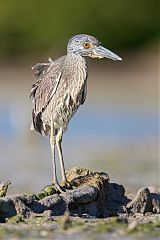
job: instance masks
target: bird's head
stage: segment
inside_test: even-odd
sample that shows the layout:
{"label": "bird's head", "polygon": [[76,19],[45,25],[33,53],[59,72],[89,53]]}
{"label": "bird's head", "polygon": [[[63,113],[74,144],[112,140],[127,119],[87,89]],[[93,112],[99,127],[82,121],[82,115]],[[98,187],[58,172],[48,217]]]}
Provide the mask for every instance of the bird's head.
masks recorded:
{"label": "bird's head", "polygon": [[69,40],[67,48],[67,53],[72,53],[80,55],[86,57],[84,56],[88,56],[92,58],[107,58],[111,59],[115,61],[118,60],[122,60],[119,56],[107,49],[100,45],[102,44],[94,37],[89,35],[84,34],[80,34],[74,36]]}

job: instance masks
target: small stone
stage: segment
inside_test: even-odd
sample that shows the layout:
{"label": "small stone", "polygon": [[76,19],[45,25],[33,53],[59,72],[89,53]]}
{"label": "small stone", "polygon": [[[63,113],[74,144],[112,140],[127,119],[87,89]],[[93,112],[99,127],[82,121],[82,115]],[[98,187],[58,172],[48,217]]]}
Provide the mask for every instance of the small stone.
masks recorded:
{"label": "small stone", "polygon": [[138,224],[137,220],[135,220],[131,221],[128,225],[127,229],[130,233],[131,232],[133,231],[137,228]]}
{"label": "small stone", "polygon": [[152,200],[153,208],[153,213],[158,213],[159,215],[160,211],[160,199],[154,199]]}
{"label": "small stone", "polygon": [[42,237],[46,237],[48,235],[47,231],[42,230],[43,231],[40,231],[41,238]]}
{"label": "small stone", "polygon": [[52,216],[52,211],[50,210],[46,210],[43,212],[43,216],[49,218]]}
{"label": "small stone", "polygon": [[135,213],[139,213],[146,214],[144,213],[148,212],[152,211],[152,205],[151,196],[150,192],[148,188],[144,188],[140,189],[137,193],[137,194],[133,200],[126,205],[126,208],[130,210],[131,212]]}

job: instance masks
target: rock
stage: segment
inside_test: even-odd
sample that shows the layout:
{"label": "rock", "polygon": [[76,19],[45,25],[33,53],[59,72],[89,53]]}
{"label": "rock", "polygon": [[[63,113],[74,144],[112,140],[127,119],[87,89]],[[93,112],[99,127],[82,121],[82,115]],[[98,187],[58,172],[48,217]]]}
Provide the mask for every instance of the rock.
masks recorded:
{"label": "rock", "polygon": [[3,219],[12,217],[16,215],[20,215],[26,217],[24,218],[29,217],[30,212],[31,212],[30,208],[26,205],[28,198],[27,196],[23,195],[12,195],[2,198],[0,198],[0,217]]}
{"label": "rock", "polygon": [[67,208],[66,203],[62,196],[60,195],[62,194],[55,194],[50,196],[43,198],[45,199],[40,200],[39,203],[42,203],[40,204],[45,207],[43,208],[46,210],[51,210],[51,215],[55,216],[62,215],[63,215]]}
{"label": "rock", "polygon": [[98,218],[124,215],[127,213],[143,214],[149,212],[160,213],[160,196],[155,192],[150,193],[149,188],[144,188],[140,190],[132,201],[125,196],[125,190],[123,186],[116,183],[110,183],[108,174],[101,172],[92,172],[84,168],[73,168],[67,172],[68,185],[72,188],[61,193],[57,193],[53,185],[45,187],[40,193],[29,195],[12,195],[5,197],[0,197],[0,221],[2,222],[10,220],[12,222],[16,222],[23,221],[27,218],[33,219],[38,217],[46,219],[51,219],[55,216],[61,216],[67,213],[65,219],[63,228],[67,228],[69,221],[69,216],[86,216],[92,218]]}
{"label": "rock", "polygon": [[151,192],[152,204],[153,207],[152,212],[154,213],[158,213],[159,215],[160,211],[160,194],[152,193]]}
{"label": "rock", "polygon": [[46,210],[43,212],[43,216],[47,218],[48,219],[50,219],[52,215],[52,211],[50,210]]}
{"label": "rock", "polygon": [[8,197],[3,197],[5,198],[0,198],[0,221],[3,222],[4,222],[6,218],[8,218],[12,217],[16,215],[16,211],[15,206],[12,200],[13,199],[11,199]]}
{"label": "rock", "polygon": [[68,182],[73,182],[74,180],[89,176],[90,175],[93,173],[89,170],[84,168],[80,168],[74,167],[73,168],[66,172],[66,175]]}
{"label": "rock", "polygon": [[133,213],[140,213],[144,214],[148,212],[159,213],[160,213],[160,194],[158,193],[150,193],[149,188],[143,188],[138,191],[136,196],[135,197],[132,201],[128,203],[126,207],[128,210],[129,211]]}
{"label": "rock", "polygon": [[106,215],[105,210],[105,204],[106,200],[105,191],[105,187],[109,186],[109,179],[107,174],[94,172],[81,168],[72,168],[67,174],[67,179],[73,188],[72,190],[68,190],[60,194],[55,194],[46,197],[39,201],[46,209],[52,210],[53,215],[63,215],[66,210],[69,210],[71,215],[78,214],[78,215],[87,214],[91,216]]}
{"label": "rock", "polygon": [[152,210],[152,204],[150,194],[150,192],[148,188],[144,188],[139,190],[136,196],[131,202],[126,205],[127,209],[131,209],[129,210],[133,213],[141,213],[143,214],[147,212],[151,212]]}
{"label": "rock", "polygon": [[125,190],[123,186],[115,183],[110,183],[109,188],[108,194],[106,191],[107,197],[106,195],[107,203],[107,208],[109,211],[109,216],[114,216],[118,214],[123,213],[125,212],[125,208],[126,204],[130,201],[125,195]]}

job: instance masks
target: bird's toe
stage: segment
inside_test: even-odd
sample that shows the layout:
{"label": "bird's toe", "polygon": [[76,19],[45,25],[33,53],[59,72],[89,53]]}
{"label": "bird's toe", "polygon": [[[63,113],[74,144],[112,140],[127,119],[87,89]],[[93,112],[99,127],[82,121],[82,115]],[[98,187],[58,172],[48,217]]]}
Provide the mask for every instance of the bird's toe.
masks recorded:
{"label": "bird's toe", "polygon": [[66,189],[58,183],[54,183],[54,187],[57,193],[62,193],[66,191]]}
{"label": "bird's toe", "polygon": [[72,182],[69,182],[65,180],[66,181],[62,181],[61,184],[61,186],[66,189],[73,189],[73,187],[71,183]]}

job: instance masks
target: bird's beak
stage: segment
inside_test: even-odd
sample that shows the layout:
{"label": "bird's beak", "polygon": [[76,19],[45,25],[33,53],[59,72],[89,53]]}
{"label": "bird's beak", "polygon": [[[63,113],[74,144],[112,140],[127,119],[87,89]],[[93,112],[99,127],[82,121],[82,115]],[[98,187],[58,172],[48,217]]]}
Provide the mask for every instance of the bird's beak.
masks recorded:
{"label": "bird's beak", "polygon": [[99,46],[94,49],[92,51],[91,57],[96,58],[107,58],[111,59],[115,61],[120,60],[120,61],[122,60],[119,56],[107,49],[101,46]]}

